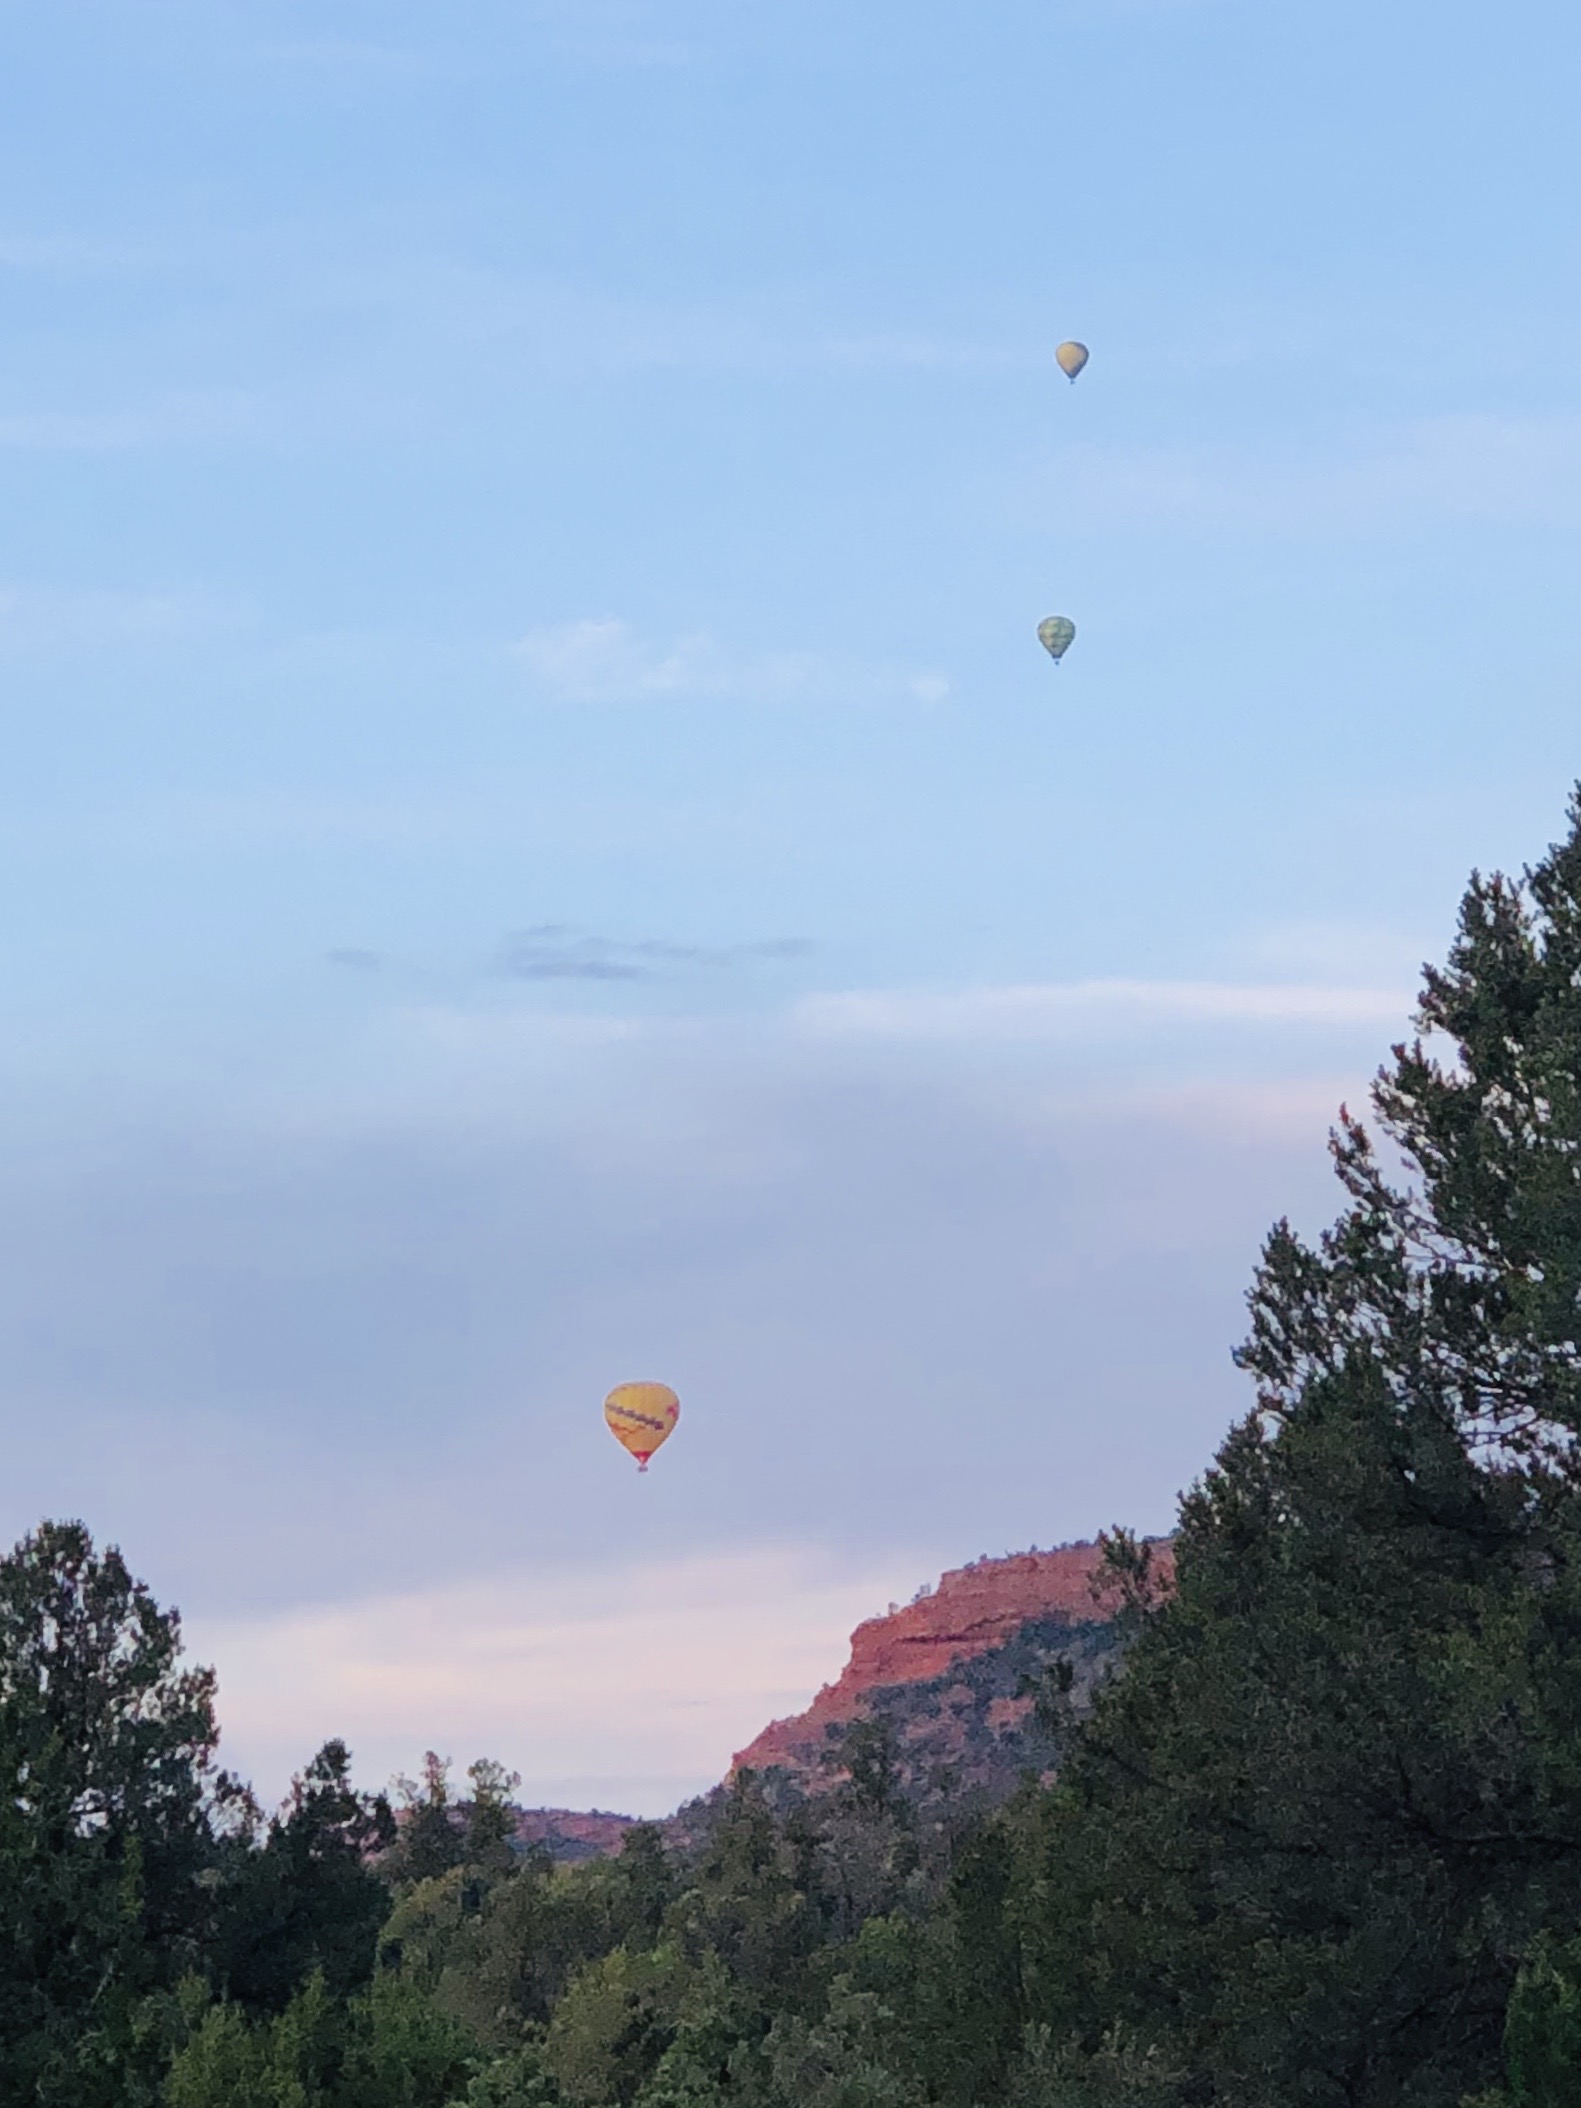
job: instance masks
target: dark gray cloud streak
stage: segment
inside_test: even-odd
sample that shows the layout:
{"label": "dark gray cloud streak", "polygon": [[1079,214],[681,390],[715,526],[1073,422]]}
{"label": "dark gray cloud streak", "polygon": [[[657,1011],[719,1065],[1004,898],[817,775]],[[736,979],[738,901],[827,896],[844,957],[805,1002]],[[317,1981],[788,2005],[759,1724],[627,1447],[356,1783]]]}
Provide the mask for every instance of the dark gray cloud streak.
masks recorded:
{"label": "dark gray cloud streak", "polygon": [[621,941],[600,937],[563,924],[540,924],[510,933],[499,951],[497,969],[510,977],[531,980],[627,981],[673,977],[695,970],[721,971],[762,963],[787,962],[809,956],[815,948],[809,940],[791,938],[764,940],[724,946],[706,946],[655,939]]}

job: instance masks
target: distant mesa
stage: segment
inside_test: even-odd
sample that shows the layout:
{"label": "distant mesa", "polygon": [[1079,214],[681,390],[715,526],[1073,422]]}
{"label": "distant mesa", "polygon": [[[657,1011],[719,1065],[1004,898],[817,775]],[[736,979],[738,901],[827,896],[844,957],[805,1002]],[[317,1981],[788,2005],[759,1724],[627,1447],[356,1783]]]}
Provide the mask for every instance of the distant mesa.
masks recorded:
{"label": "distant mesa", "polygon": [[[726,1781],[658,1825],[683,1847],[705,1836],[732,1777],[749,1771],[762,1777],[778,1805],[834,1790],[842,1778],[839,1749],[845,1732],[860,1721],[883,1722],[893,1738],[899,1791],[927,1816],[1002,1803],[1029,1773],[1049,1777],[1058,1752],[1038,1723],[1028,1688],[1059,1658],[1073,1665],[1071,1700],[1078,1715],[1121,1654],[1116,1596],[1099,1588],[1103,1551],[1096,1543],[1080,1543],[975,1562],[947,1573],[910,1603],[858,1625],[845,1669],[801,1714],[771,1723],[734,1757]],[[614,1813],[542,1809],[518,1813],[516,1836],[521,1849],[540,1847],[561,1863],[615,1854],[636,1819]],[[1155,1574],[1165,1589],[1173,1583],[1172,1541],[1149,1540]]]}
{"label": "distant mesa", "polygon": [[637,1818],[604,1811],[575,1811],[553,1807],[517,1811],[514,1837],[520,1848],[545,1850],[557,1863],[570,1864],[594,1858],[612,1856],[619,1851],[626,1833],[636,1825]]}
{"label": "distant mesa", "polygon": [[[823,1774],[830,1735],[867,1711],[870,1694],[937,1680],[949,1670],[1007,1646],[1032,1623],[1076,1628],[1110,1624],[1115,1602],[1095,1600],[1093,1586],[1103,1559],[1099,1545],[1083,1543],[1046,1551],[1031,1551],[979,1562],[944,1573],[937,1587],[903,1608],[860,1624],[852,1637],[850,1658],[838,1681],[822,1688],[805,1713],[772,1723],[734,1757],[731,1771],[780,1769],[800,1776],[810,1785]],[[1174,1574],[1171,1547],[1166,1540],[1153,1542],[1155,1570],[1166,1586]]]}

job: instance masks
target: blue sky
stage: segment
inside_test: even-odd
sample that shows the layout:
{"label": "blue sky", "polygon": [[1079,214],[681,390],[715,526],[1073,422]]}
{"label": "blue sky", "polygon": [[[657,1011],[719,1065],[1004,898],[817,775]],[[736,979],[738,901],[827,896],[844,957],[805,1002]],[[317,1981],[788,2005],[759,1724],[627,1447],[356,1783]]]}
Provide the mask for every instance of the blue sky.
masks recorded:
{"label": "blue sky", "polygon": [[[1281,1211],[1314,1226],[1331,1210],[1322,1135],[1404,1026],[1419,960],[1441,952],[1470,866],[1519,866],[1552,839],[1576,774],[1581,464],[1573,11],[1220,0],[816,0],[34,6],[0,0],[0,878],[9,906],[0,1029],[0,1527],[77,1511],[124,1546],[220,1665],[229,1754],[273,1790],[322,1733],[349,1732],[371,1779],[438,1746],[501,1755],[543,1796],[659,1809],[717,1776],[731,1749],[837,1669],[850,1621],[966,1557],[1168,1518],[1246,1394],[1228,1361],[1259,1236]],[[640,1486],[596,1418],[605,1388],[633,1375],[676,1384],[683,1427]],[[1033,633],[1056,610],[1079,626],[1057,672]],[[1067,334],[1094,353],[1074,389],[1051,363]]]}

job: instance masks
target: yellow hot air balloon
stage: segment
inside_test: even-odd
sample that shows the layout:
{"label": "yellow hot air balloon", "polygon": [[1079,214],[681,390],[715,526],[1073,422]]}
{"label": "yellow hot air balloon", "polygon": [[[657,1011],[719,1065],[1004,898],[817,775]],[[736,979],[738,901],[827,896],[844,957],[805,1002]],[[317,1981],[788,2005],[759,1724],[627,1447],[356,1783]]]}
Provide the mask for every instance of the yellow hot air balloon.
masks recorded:
{"label": "yellow hot air balloon", "polygon": [[674,1429],[679,1417],[679,1399],[674,1391],[660,1382],[633,1382],[617,1385],[608,1395],[604,1403],[605,1420],[618,1441],[637,1461],[641,1471],[646,1472],[649,1460]]}
{"label": "yellow hot air balloon", "polygon": [[1088,362],[1089,354],[1087,347],[1072,339],[1058,345],[1055,355],[1056,361],[1060,368],[1073,383]]}

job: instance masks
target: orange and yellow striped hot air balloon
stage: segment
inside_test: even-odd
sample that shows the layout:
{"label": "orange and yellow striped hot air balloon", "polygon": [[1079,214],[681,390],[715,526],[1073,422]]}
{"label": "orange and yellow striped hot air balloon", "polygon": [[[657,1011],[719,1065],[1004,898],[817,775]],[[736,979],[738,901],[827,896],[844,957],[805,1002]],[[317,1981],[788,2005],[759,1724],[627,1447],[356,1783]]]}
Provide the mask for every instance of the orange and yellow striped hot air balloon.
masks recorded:
{"label": "orange and yellow striped hot air balloon", "polygon": [[604,1401],[604,1415],[612,1434],[637,1461],[641,1471],[646,1472],[649,1460],[674,1429],[679,1417],[679,1399],[674,1391],[660,1382],[631,1382],[617,1385]]}

